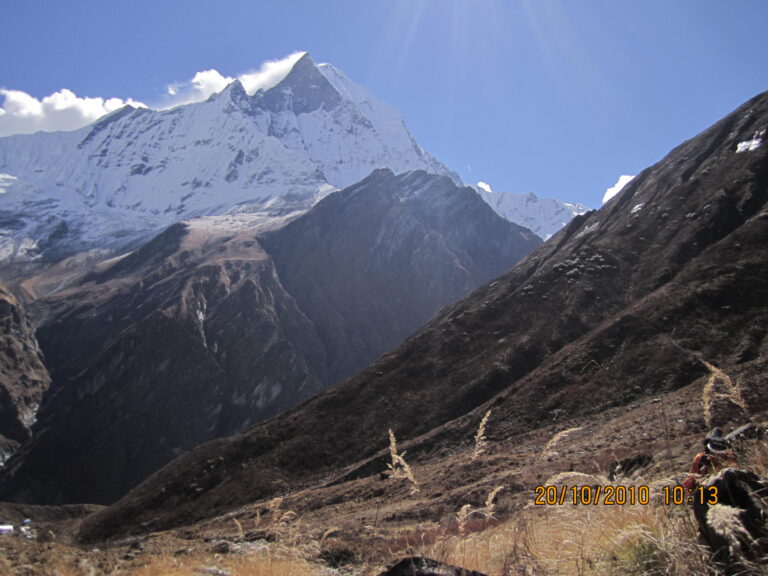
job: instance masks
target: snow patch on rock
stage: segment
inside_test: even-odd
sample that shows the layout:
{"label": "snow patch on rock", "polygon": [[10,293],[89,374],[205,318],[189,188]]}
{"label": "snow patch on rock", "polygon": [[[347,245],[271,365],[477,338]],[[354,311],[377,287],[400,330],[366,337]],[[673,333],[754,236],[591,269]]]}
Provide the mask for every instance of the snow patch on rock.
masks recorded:
{"label": "snow patch on rock", "polygon": [[634,179],[635,175],[620,175],[616,183],[611,187],[607,189],[603,197],[602,203],[604,204],[617,195],[621,192],[626,185]]}
{"label": "snow patch on rock", "polygon": [[736,153],[751,152],[756,150],[760,147],[762,143],[762,139],[764,135],[766,130],[762,129],[754,134],[753,138],[749,140],[740,142],[737,146]]}

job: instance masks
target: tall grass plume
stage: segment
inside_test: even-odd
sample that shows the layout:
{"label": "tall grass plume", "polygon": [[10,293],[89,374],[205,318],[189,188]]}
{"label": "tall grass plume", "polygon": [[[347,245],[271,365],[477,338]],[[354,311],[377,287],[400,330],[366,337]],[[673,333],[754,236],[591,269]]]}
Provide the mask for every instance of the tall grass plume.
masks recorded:
{"label": "tall grass plume", "polygon": [[475,436],[475,444],[473,452],[473,458],[476,458],[483,454],[487,449],[486,429],[491,412],[489,409],[485,414],[481,421]]}
{"label": "tall grass plume", "polygon": [[405,452],[398,454],[397,447],[396,438],[392,430],[389,428],[389,446],[391,462],[388,465],[390,477],[395,478],[399,478],[406,477],[411,483],[411,489],[412,493],[419,492],[419,487],[412,470],[410,466],[404,458]]}
{"label": "tall grass plume", "polygon": [[561,431],[551,438],[542,451],[540,458],[541,459],[558,456],[558,453],[555,449],[560,443],[571,435],[581,430],[581,427],[575,427]]}

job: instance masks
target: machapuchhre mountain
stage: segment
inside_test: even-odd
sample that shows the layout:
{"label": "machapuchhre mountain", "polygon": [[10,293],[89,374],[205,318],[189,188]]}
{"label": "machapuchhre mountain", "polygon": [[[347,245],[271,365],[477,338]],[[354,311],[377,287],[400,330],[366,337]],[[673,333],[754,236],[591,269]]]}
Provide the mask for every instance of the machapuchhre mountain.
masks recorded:
{"label": "machapuchhre mountain", "polygon": [[[740,405],[724,402],[716,406],[718,423],[730,422],[768,410],[765,388],[768,344],[768,148],[762,140],[768,126],[768,93],[763,93],[641,173],[599,211],[582,215],[506,273],[446,308],[400,346],[357,375],[321,393],[293,410],[232,436],[209,442],[179,457],[113,505],[86,521],[81,535],[88,540],[177,526],[235,510],[249,503],[291,493],[302,494],[308,510],[383,491],[376,483],[388,460],[387,429],[393,429],[417,474],[435,461],[443,462],[413,501],[415,518],[430,514],[451,493],[518,459],[522,441],[558,420],[597,429],[604,418],[624,447],[646,448],[660,436],[661,416],[648,417],[657,394],[675,399],[675,423],[665,433],[701,434],[707,426],[701,415],[701,389],[708,373],[704,360],[727,372],[739,387]],[[490,408],[495,416],[491,444],[500,448],[484,462],[485,470],[461,455],[469,449],[479,418]],[[594,437],[580,462],[591,462],[618,449],[606,437]],[[320,497],[336,489],[330,502]]]}
{"label": "machapuchhre mountain", "polygon": [[0,262],[25,261],[36,258],[51,262],[84,250],[120,249],[135,245],[180,220],[228,212],[234,219],[244,213],[264,211],[277,214],[288,206],[306,209],[328,192],[351,185],[378,168],[389,168],[398,173],[417,169],[448,176],[459,184],[459,178],[415,143],[396,108],[382,102],[330,64],[316,64],[306,53],[276,86],[249,95],[238,80],[205,101],[159,111],[126,106],[81,129],[69,132],[38,133],[0,138],[0,181],[4,190],[0,212]]}
{"label": "machapuchhre mountain", "polygon": [[[178,220],[226,214],[219,224],[247,226],[259,214],[280,214],[307,209],[328,193],[362,180],[375,169],[388,168],[397,173],[416,170],[447,176],[460,185],[459,177],[422,149],[412,138],[399,112],[364,89],[331,64],[317,64],[305,53],[277,85],[248,95],[239,80],[205,101],[159,111],[127,106],[77,131],[10,136],[0,139],[0,264],[51,263],[84,251],[103,257],[104,253],[135,248]],[[548,231],[561,226],[582,208],[527,196],[523,205],[511,195],[497,194],[490,203],[502,216],[524,226]]]}

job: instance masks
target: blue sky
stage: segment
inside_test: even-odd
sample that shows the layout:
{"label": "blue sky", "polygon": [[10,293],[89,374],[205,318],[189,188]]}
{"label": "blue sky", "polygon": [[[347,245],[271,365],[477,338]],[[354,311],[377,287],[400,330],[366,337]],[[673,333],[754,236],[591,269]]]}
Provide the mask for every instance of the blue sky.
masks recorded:
{"label": "blue sky", "polygon": [[154,106],[167,102],[167,86],[190,81],[197,72],[212,69],[233,77],[296,51],[309,51],[317,62],[330,62],[381,98],[399,108],[417,142],[471,183],[486,181],[497,191],[534,193],[598,207],[604,192],[622,173],[634,175],[768,86],[768,44],[765,40],[768,0],[434,0],[263,2],[252,0],[178,1],[4,1],[0,26],[0,89],[21,91],[39,100],[65,88],[80,97],[132,99]]}

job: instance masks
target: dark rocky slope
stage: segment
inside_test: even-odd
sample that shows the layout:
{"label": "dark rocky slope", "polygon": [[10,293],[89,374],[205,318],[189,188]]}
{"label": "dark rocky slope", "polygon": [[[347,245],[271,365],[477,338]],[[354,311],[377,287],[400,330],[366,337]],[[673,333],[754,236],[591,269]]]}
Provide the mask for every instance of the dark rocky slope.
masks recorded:
{"label": "dark rocky slope", "polygon": [[2,480],[16,501],[59,503],[83,501],[109,502],[177,455],[203,441],[236,430],[239,425],[284,410],[322,389],[323,350],[311,325],[279,283],[270,260],[252,238],[220,238],[205,246],[201,231],[177,225],[132,256],[128,256],[105,271],[87,276],[79,287],[60,295],[56,302],[49,302],[56,314],[39,331],[42,346],[48,351],[55,383],[40,413],[34,436],[9,463]]}
{"label": "dark rocky slope", "polygon": [[38,408],[44,394],[50,383],[50,377],[43,363],[43,358],[30,323],[24,310],[14,296],[4,285],[0,283],[0,324],[2,328],[0,335],[0,463],[4,460],[15,444],[29,439]]}
{"label": "dark rocky slope", "polygon": [[540,241],[531,233],[498,217],[470,188],[458,188],[447,178],[419,172],[397,176],[383,169],[353,187],[325,198],[311,211],[264,241],[274,259],[261,248],[263,228],[234,232],[212,232],[205,223],[176,224],[137,251],[88,273],[78,285],[37,303],[49,313],[37,332],[55,380],[32,439],[9,465],[0,483],[2,498],[38,503],[111,502],[176,456],[202,442],[222,436],[291,408],[399,343],[442,306],[509,268]]}
{"label": "dark rocky slope", "polygon": [[[91,539],[178,525],[219,514],[243,504],[301,488],[376,474],[385,469],[387,428],[393,428],[417,465],[467,442],[482,413],[493,406],[496,439],[510,438],[549,423],[557,413],[577,422],[658,391],[673,391],[702,380],[707,371],[700,359],[718,364],[738,382],[747,413],[768,409],[765,395],[768,307],[768,144],[745,150],[743,143],[761,137],[768,126],[768,94],[762,94],[643,172],[603,209],[580,217],[508,273],[446,309],[400,347],[352,379],[330,389],[292,411],[235,436],[210,442],[178,458],[119,501],[87,522],[81,536]],[[718,424],[743,416],[735,406],[719,415]]]}
{"label": "dark rocky slope", "polygon": [[281,281],[316,328],[327,353],[329,384],[352,375],[401,342],[428,319],[435,311],[465,295],[479,285],[506,271],[541,242],[530,231],[500,218],[470,190],[456,187],[447,177],[438,177],[419,171],[396,176],[383,168],[357,184],[327,198],[308,214],[261,240],[274,261]]}

